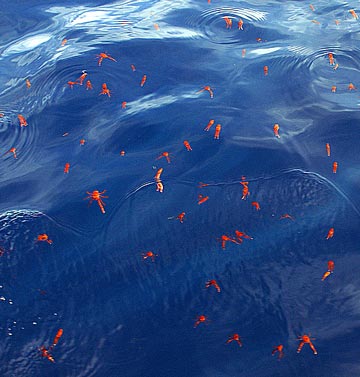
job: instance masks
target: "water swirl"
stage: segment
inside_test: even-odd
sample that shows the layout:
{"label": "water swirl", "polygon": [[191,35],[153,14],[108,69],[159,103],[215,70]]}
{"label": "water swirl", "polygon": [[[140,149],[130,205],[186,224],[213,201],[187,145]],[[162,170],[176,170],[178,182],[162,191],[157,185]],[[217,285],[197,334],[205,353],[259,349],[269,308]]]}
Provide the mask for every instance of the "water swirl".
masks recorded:
{"label": "water swirl", "polygon": [[[240,43],[245,44],[251,40],[255,42],[256,38],[260,36],[259,29],[258,31],[255,23],[265,21],[267,13],[252,9],[227,7],[222,7],[220,8],[215,8],[204,11],[199,14],[192,16],[187,19],[187,24],[199,30],[206,39],[213,43],[220,44],[233,44]],[[239,29],[238,24],[240,18],[244,23],[243,30]],[[231,29],[226,23],[226,19],[232,20],[232,24]]]}

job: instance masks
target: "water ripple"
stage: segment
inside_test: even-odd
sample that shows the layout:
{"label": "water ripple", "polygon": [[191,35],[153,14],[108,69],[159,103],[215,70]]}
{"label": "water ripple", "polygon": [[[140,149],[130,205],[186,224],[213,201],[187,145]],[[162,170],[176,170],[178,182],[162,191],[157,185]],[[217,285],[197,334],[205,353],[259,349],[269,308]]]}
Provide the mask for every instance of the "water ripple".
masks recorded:
{"label": "water ripple", "polygon": [[[32,117],[28,118],[27,113],[24,115],[29,125],[25,127],[20,127],[17,117],[17,112],[13,111],[9,111],[6,116],[0,123],[0,133],[3,136],[1,146],[2,148],[5,162],[0,169],[0,175],[4,177],[6,171],[6,178],[11,179],[21,171],[23,175],[28,168],[27,163],[33,160],[33,156],[36,154],[35,143],[38,137],[39,133],[38,127],[35,125]],[[14,154],[9,149],[16,148],[16,159]]]}
{"label": "water ripple", "polygon": [[[221,44],[225,44],[244,43],[244,41],[247,36],[244,30],[239,30],[237,23],[241,18],[244,22],[244,29],[249,27],[246,21],[252,22],[259,21],[265,21],[267,13],[251,9],[227,7],[221,7],[207,10],[195,16],[188,18],[187,22],[190,26],[195,27],[201,31],[205,38],[214,43]],[[231,29],[227,29],[224,17],[226,17],[231,20],[233,24]]]}

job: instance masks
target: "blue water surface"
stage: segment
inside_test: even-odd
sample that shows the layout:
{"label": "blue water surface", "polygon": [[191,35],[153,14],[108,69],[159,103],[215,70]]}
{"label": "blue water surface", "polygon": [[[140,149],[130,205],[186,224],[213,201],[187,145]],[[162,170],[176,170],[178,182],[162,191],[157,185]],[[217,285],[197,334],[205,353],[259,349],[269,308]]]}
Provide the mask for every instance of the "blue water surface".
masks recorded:
{"label": "blue water surface", "polygon": [[[360,377],[360,258],[359,249],[360,190],[359,104],[360,72],[360,21],[349,10],[360,13],[359,3],[336,0],[293,1],[269,0],[225,1],[117,1],[15,0],[3,4],[0,28],[0,124],[1,145],[0,184],[0,375],[6,377],[296,377]],[[310,335],[319,354],[314,355],[307,343],[298,354],[299,336]],[[219,239],[224,235],[236,240],[235,229],[253,238],[227,243],[224,250]],[[104,191],[105,214],[95,200],[89,206],[89,193]],[[40,354],[40,346],[50,349],[54,364]],[[163,192],[158,192],[155,176],[161,167]],[[239,334],[244,346],[225,342],[234,334]],[[272,356],[273,347],[282,344],[285,357]],[[330,260],[336,265],[333,273],[322,282]],[[59,328],[64,332],[57,345],[50,347]],[[36,240],[40,234],[47,234],[52,244]],[[222,292],[205,283],[215,278]],[[249,197],[243,197],[243,182],[248,182]],[[216,124],[222,125],[219,139],[214,138]],[[29,125],[21,127],[18,115],[24,116]],[[154,261],[143,257],[149,250],[155,254]],[[105,82],[111,96],[100,93]],[[106,58],[98,64],[101,52],[116,60]],[[207,319],[194,328],[200,314]],[[275,137],[273,127],[277,122],[280,138]],[[198,195],[210,198],[198,205]],[[211,119],[214,123],[208,132],[203,131]],[[182,224],[177,217],[182,211],[186,213]],[[331,156],[327,157],[326,142],[331,145]],[[334,228],[334,237],[326,239],[330,228]],[[188,141],[193,149],[189,152],[182,142]],[[161,156],[168,151],[171,163]],[[86,71],[83,86],[78,79]],[[87,79],[94,88],[86,90]],[[232,20],[232,27],[226,27],[226,20]],[[334,175],[333,162],[339,163]],[[241,18],[244,30],[237,27]],[[252,202],[259,202],[259,212]]]}

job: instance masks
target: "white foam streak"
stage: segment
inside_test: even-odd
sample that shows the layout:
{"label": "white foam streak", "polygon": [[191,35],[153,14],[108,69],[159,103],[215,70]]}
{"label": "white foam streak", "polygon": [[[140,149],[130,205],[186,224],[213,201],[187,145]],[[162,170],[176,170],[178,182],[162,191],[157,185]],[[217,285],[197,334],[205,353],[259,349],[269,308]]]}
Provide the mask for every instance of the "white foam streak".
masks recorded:
{"label": "white foam streak", "polygon": [[[53,23],[42,30],[36,35],[26,35],[8,45],[0,56],[1,59],[17,54],[29,51],[36,51],[40,46],[42,59],[53,61],[68,57],[69,53],[75,56],[97,48],[96,45],[120,42],[135,39],[170,39],[194,38],[199,36],[199,31],[169,25],[167,21],[167,15],[177,9],[185,9],[190,2],[183,0],[175,3],[170,1],[161,1],[151,4],[145,4],[139,1],[125,2],[119,2],[114,4],[95,7],[85,6],[51,7],[45,11],[54,14],[52,18]],[[73,39],[67,43],[72,45],[68,50],[60,45],[61,40],[68,35],[77,31],[81,29],[82,35],[93,36],[93,38],[88,38],[84,41]],[[157,31],[153,24],[157,24],[161,27]]]}
{"label": "white foam streak", "polygon": [[252,50],[250,53],[253,55],[257,55],[258,56],[263,55],[270,54],[274,52],[278,51],[282,49],[281,47],[274,47],[272,48],[264,48]]}
{"label": "white foam streak", "polygon": [[39,46],[46,42],[47,42],[51,39],[51,35],[46,33],[42,34],[40,34],[27,37],[21,40],[20,40],[6,48],[2,55],[4,57],[12,54],[23,53],[30,50],[34,49]]}
{"label": "white foam streak", "polygon": [[196,91],[175,95],[177,96],[171,95],[166,95],[159,97],[158,95],[152,94],[142,97],[139,99],[128,103],[127,115],[136,114],[148,110],[150,110],[166,106],[176,102],[177,101],[184,99],[198,98],[199,96]]}
{"label": "white foam streak", "polygon": [[[53,18],[64,26],[64,30],[69,29],[73,31],[77,29],[86,29],[87,34],[94,35],[94,39],[91,44],[97,43],[119,42],[134,39],[153,39],[176,38],[185,38],[194,37],[199,34],[195,31],[191,31],[185,28],[169,26],[165,17],[177,8],[182,9],[186,8],[190,2],[184,0],[176,3],[169,1],[161,1],[151,4],[147,4],[148,8],[145,8],[143,2],[138,1],[115,3],[110,7],[107,5],[94,8],[81,6],[76,8],[62,7],[50,7],[47,12],[58,14]],[[154,26],[156,22],[161,28],[157,31]]]}

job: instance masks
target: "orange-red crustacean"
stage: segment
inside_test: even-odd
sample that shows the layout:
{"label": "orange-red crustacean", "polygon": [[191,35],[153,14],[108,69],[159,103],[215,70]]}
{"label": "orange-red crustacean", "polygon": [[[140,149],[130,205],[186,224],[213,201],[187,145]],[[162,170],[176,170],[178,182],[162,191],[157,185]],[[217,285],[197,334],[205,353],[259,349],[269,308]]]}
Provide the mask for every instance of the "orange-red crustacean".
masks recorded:
{"label": "orange-red crustacean", "polygon": [[287,214],[284,214],[280,216],[280,220],[283,219],[289,219],[294,221],[294,218],[290,215],[286,213]]}
{"label": "orange-red crustacean", "polygon": [[64,167],[64,173],[69,173],[70,165],[70,163],[66,163]]}
{"label": "orange-red crustacean", "polygon": [[232,25],[232,19],[226,16],[225,16],[221,18],[225,19],[224,20],[226,24],[226,29],[231,29]]}
{"label": "orange-red crustacean", "polygon": [[48,244],[52,244],[53,242],[54,241],[50,240],[47,234],[41,234],[37,236],[37,238],[36,242],[47,242]]}
{"label": "orange-red crustacean", "polygon": [[63,329],[60,328],[57,332],[56,336],[54,338],[52,346],[51,345],[50,349],[54,348],[60,339],[63,334]]}
{"label": "orange-red crustacean", "polygon": [[110,92],[110,90],[108,88],[106,83],[103,83],[102,85],[102,89],[100,93],[98,94],[101,95],[108,95],[108,97],[111,97]]}
{"label": "orange-red crustacean", "polygon": [[161,174],[162,174],[163,168],[159,168],[155,176],[154,177],[156,184],[156,191],[162,193],[164,188],[163,185],[163,184],[160,178]]}
{"label": "orange-red crustacean", "polygon": [[236,333],[231,336],[230,336],[226,342],[226,344],[233,342],[231,341],[236,341],[241,348],[242,346],[242,342],[240,337],[238,333],[237,335]]}
{"label": "orange-red crustacean", "polygon": [[251,195],[250,194],[249,190],[248,185],[249,182],[248,182],[243,181],[239,183],[243,186],[242,194],[242,198],[240,199],[245,200],[246,200],[247,196]]}
{"label": "orange-red crustacean", "polygon": [[185,215],[185,212],[182,212],[175,218],[181,222],[179,223],[183,223]]}
{"label": "orange-red crustacean", "polygon": [[5,155],[9,153],[12,153],[15,159],[17,159],[16,148],[12,147],[14,148],[12,148],[8,151],[5,153],[3,154]]}
{"label": "orange-red crustacean", "polygon": [[206,316],[204,315],[199,315],[197,318],[196,323],[195,321],[194,328],[195,328],[201,323],[205,323],[207,320]]}
{"label": "orange-red crustacean", "polygon": [[200,188],[205,187],[211,185],[206,183],[200,182],[199,182],[198,187]]}
{"label": "orange-red crustacean", "polygon": [[204,86],[203,89],[200,90],[196,93],[200,93],[204,91],[208,91],[210,95],[210,98],[213,98],[214,94],[213,96],[213,91],[210,86]]}
{"label": "orange-red crustacean", "polygon": [[254,206],[257,211],[260,210],[260,204],[258,202],[254,201],[250,203],[252,204],[250,205]]}
{"label": "orange-red crustacean", "polygon": [[212,118],[204,129],[204,131],[209,131],[212,125],[214,124],[215,120],[213,119]]}
{"label": "orange-red crustacean", "polygon": [[96,200],[99,206],[102,213],[105,214],[105,210],[104,208],[105,204],[102,199],[103,198],[108,198],[108,196],[104,196],[103,194],[107,191],[105,190],[104,190],[101,192],[97,190],[92,191],[94,192],[89,192],[87,191],[88,196],[84,198],[84,200],[89,199],[90,199],[89,204],[90,206],[94,200]]}
{"label": "orange-red crustacean", "polygon": [[214,286],[218,293],[219,292],[221,291],[220,287],[217,282],[217,281],[213,279],[208,281],[207,280],[205,287],[208,288],[211,286]]}
{"label": "orange-red crustacean", "polygon": [[274,356],[278,351],[278,360],[280,360],[284,355],[283,349],[283,345],[279,344],[281,345],[275,346],[274,345],[272,352],[272,356]]}
{"label": "orange-red crustacean", "polygon": [[331,149],[330,148],[330,144],[328,143],[326,143],[326,148],[327,156],[330,157]]}
{"label": "orange-red crustacean", "polygon": [[98,58],[98,66],[101,66],[101,64],[103,60],[104,59],[108,59],[113,61],[116,62],[116,60],[112,57],[109,55],[105,53],[101,53],[98,55],[95,56]]}
{"label": "orange-red crustacean", "polygon": [[308,335],[303,335],[298,337],[298,338],[300,341],[300,343],[297,350],[297,353],[300,353],[302,348],[306,343],[309,344],[310,348],[312,349],[314,354],[315,354],[316,356],[317,352],[314,346],[311,341],[312,340],[316,339],[314,338],[310,338],[310,334]]}
{"label": "orange-red crustacean", "polygon": [[155,181],[157,181],[161,179],[162,178],[160,178],[163,171],[163,168],[159,168],[161,169],[158,169],[154,177]]}
{"label": "orange-red crustacean", "polygon": [[326,239],[329,239],[333,237],[334,235],[334,229],[333,227],[329,229]]}
{"label": "orange-red crustacean", "polygon": [[153,262],[155,261],[155,257],[159,256],[158,255],[153,253],[152,251],[147,251],[149,252],[142,253],[142,256],[144,260],[150,258],[152,261]]}
{"label": "orange-red crustacean", "polygon": [[334,262],[331,260],[329,260],[328,263],[328,269],[323,275],[321,280],[324,281],[329,275],[333,273],[334,269]]}
{"label": "orange-red crustacean", "polygon": [[192,149],[189,142],[188,142],[186,139],[183,143],[185,147],[187,150],[188,151],[192,151]]}
{"label": "orange-red crustacean", "polygon": [[54,363],[55,361],[53,357],[52,356],[49,351],[51,351],[47,349],[43,346],[39,348],[40,353],[41,351],[41,356],[48,359],[50,361]]}
{"label": "orange-red crustacean", "polygon": [[147,75],[144,74],[141,81],[140,86],[143,87],[147,79]]}
{"label": "orange-red crustacean", "polygon": [[163,184],[160,180],[156,182],[156,191],[160,192],[161,193],[162,193],[164,188]]}
{"label": "orange-red crustacean", "polygon": [[83,85],[83,81],[84,81],[87,75],[87,73],[84,69],[84,71],[82,71],[82,75],[75,81],[79,81],[79,84],[82,85]]}
{"label": "orange-red crustacean", "polygon": [[239,242],[233,238],[229,237],[225,235],[222,235],[220,239],[222,248],[223,249],[227,248],[226,247],[226,242],[232,242],[236,244],[240,244],[242,242]]}
{"label": "orange-red crustacean", "polygon": [[274,135],[275,137],[280,138],[279,131],[279,124],[275,124],[273,127]]}
{"label": "orange-red crustacean", "polygon": [[330,65],[334,65],[335,63],[334,62],[334,58],[332,53],[328,53],[328,56]]}
{"label": "orange-red crustacean", "polygon": [[172,162],[170,160],[170,156],[169,152],[164,152],[160,154],[161,155],[157,157],[156,160],[160,159],[164,157],[165,157],[168,163]]}
{"label": "orange-red crustacean", "polygon": [[349,12],[353,17],[354,19],[358,19],[359,18],[354,9],[350,9]]}
{"label": "orange-red crustacean", "polygon": [[24,127],[28,125],[28,124],[24,116],[20,114],[18,114],[18,118],[20,123],[20,127]]}
{"label": "orange-red crustacean", "polygon": [[46,358],[50,361],[54,363],[55,361],[50,352],[57,344],[63,334],[63,329],[59,329],[54,339],[52,344],[48,349],[43,346],[39,348],[40,352],[41,352],[41,356]]}
{"label": "orange-red crustacean", "polygon": [[76,85],[80,85],[79,82],[75,81],[68,81],[68,83],[67,83],[72,90],[73,88],[73,86]]}
{"label": "orange-red crustacean", "polygon": [[235,230],[235,233],[236,237],[241,244],[243,240],[242,238],[252,240],[253,238],[245,233],[246,232],[240,232],[242,231]]}
{"label": "orange-red crustacean", "polygon": [[219,124],[217,124],[215,128],[214,140],[215,139],[219,139],[221,130],[221,125]]}
{"label": "orange-red crustacean", "polygon": [[198,196],[198,203],[199,205],[204,203],[205,202],[209,199],[209,196],[204,196],[200,194]]}

